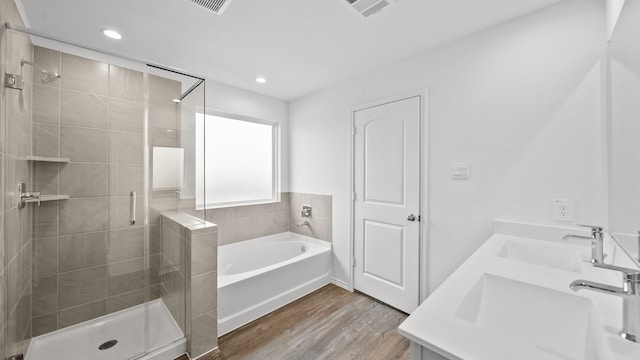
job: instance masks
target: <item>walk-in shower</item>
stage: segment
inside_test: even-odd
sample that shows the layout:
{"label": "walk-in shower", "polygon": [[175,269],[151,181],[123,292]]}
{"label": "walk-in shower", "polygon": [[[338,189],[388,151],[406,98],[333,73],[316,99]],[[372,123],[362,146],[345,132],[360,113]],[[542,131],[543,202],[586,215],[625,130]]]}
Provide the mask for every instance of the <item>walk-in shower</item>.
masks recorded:
{"label": "walk-in shower", "polygon": [[[204,78],[60,41],[16,25],[6,24],[0,38],[1,71],[5,79],[1,97],[0,186],[3,191],[0,202],[0,338],[1,359],[24,353],[26,360],[57,359],[151,359],[174,360],[200,338],[191,332],[190,256],[183,243],[163,235],[163,214],[182,211],[195,215],[195,112],[205,108]],[[189,218],[194,222],[207,225],[202,218]],[[6,18],[3,13],[3,21],[20,21]]]}

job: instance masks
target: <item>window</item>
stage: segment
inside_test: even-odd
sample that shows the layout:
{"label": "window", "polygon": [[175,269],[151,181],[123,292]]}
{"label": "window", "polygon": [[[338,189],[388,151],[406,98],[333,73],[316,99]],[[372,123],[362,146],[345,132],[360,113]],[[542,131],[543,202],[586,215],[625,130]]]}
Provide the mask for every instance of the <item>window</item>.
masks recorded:
{"label": "window", "polygon": [[231,115],[211,112],[196,114],[196,204],[199,209],[277,201],[278,175],[278,136],[277,123]]}

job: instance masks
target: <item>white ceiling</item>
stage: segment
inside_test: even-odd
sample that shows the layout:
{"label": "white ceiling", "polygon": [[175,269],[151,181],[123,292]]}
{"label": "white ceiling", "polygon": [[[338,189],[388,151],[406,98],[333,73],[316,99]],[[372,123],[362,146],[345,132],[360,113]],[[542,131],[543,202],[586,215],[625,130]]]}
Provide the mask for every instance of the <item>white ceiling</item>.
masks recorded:
{"label": "white ceiling", "polygon": [[[346,0],[232,0],[223,15],[217,15],[186,0],[16,0],[25,12],[29,27],[58,38],[180,69],[241,88],[288,100],[294,99],[332,84],[509,20],[555,3],[562,0],[398,0],[380,13],[365,19],[348,7]],[[117,41],[105,38],[100,31],[108,26],[123,33],[124,39]],[[256,84],[255,79],[259,74],[269,79],[267,84]]]}

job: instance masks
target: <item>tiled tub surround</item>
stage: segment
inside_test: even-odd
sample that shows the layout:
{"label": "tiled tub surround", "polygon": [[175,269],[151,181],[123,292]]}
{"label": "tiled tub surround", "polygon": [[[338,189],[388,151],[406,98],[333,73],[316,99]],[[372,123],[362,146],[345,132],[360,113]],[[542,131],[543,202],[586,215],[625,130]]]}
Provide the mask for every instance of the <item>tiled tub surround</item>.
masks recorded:
{"label": "tiled tub surround", "polygon": [[[281,196],[281,201],[276,203],[230,207],[206,210],[206,219],[219,225],[219,244],[224,245],[289,231],[322,240],[332,242],[332,197],[328,195],[308,194],[283,192]],[[296,227],[296,224],[302,220],[300,213],[303,204],[312,206],[312,216],[310,220],[311,226]]]}
{"label": "tiled tub surround", "polygon": [[[303,235],[330,242],[332,241],[332,195],[325,195],[301,193],[290,193],[289,210],[289,231]],[[302,221],[301,212],[303,205],[310,205],[312,209],[312,217],[309,219],[310,225],[297,226],[298,223]]]}
{"label": "tiled tub surround", "polygon": [[[34,81],[33,124],[33,156],[70,158],[70,163],[34,162],[33,189],[45,195],[68,194],[69,200],[44,202],[34,211],[33,331],[34,336],[65,327],[154,299],[160,296],[160,246],[156,227],[145,228],[143,220],[129,225],[129,193],[134,190],[137,194],[136,219],[144,220],[144,74],[139,72],[40,47],[34,47],[35,66],[60,72],[63,77],[43,85],[39,80]],[[149,253],[145,255],[145,235],[150,239]],[[147,270],[149,282],[145,282]]]}
{"label": "tiled tub surround", "polygon": [[192,359],[217,348],[217,243],[218,227],[210,222],[205,222],[183,213],[167,213],[162,215],[162,235],[163,239],[162,264],[162,299],[187,338],[189,353]]}
{"label": "tiled tub surround", "polygon": [[[26,157],[31,153],[31,109],[33,89],[31,82],[33,70],[28,65],[21,68],[20,59],[30,61],[34,58],[31,42],[28,36],[4,30],[0,35],[0,73],[23,74],[25,82],[23,90],[8,89],[3,86],[0,92],[0,187],[3,191],[0,195],[0,358],[25,352],[31,337],[32,261],[31,253],[33,247],[31,221],[33,214],[31,205],[19,210],[17,206],[16,187],[19,182],[29,183],[30,174]],[[1,23],[8,22],[19,25],[24,25],[13,0],[2,0],[0,4]]]}

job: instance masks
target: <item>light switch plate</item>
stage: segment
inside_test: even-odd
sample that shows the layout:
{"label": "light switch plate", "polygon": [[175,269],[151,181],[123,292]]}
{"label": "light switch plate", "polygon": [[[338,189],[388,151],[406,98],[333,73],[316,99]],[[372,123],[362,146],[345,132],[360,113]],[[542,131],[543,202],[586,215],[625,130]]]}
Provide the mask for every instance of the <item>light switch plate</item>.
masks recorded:
{"label": "light switch plate", "polygon": [[465,162],[460,162],[458,163],[453,163],[451,166],[451,179],[456,180],[466,180],[470,179],[470,164]]}

